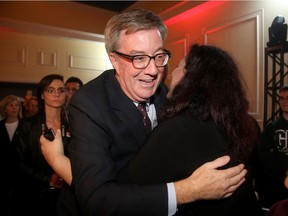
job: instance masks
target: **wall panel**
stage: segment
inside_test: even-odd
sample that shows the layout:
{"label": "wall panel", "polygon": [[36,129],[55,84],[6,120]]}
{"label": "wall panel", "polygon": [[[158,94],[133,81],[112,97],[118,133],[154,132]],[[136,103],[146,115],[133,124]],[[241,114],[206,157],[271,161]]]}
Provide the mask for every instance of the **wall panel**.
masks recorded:
{"label": "wall panel", "polygon": [[46,75],[52,73],[62,74],[66,80],[70,76],[77,76],[82,79],[84,83],[96,77],[105,70],[111,67],[105,48],[104,42],[102,42],[57,36],[32,34],[8,30],[6,29],[0,29],[0,82],[38,83],[41,78]]}
{"label": "wall panel", "polygon": [[262,104],[260,104],[260,98],[263,94],[260,87],[263,82],[263,67],[264,59],[263,52],[264,48],[263,37],[263,10],[259,10],[245,15],[215,26],[209,27],[204,31],[205,43],[218,46],[229,52],[235,59],[239,67],[247,86],[247,91],[250,104],[250,109],[249,111],[257,120],[262,121]]}

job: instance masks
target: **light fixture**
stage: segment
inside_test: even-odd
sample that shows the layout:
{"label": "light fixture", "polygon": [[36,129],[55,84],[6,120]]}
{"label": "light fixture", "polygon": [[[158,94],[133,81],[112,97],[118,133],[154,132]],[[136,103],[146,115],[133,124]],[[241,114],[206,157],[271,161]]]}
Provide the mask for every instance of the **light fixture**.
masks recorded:
{"label": "light fixture", "polygon": [[269,41],[267,44],[268,48],[269,47],[277,45],[288,45],[288,42],[286,41],[287,37],[287,24],[285,23],[285,19],[283,16],[279,15],[280,16],[276,16],[273,21],[271,26],[270,26],[268,30],[269,34]]}

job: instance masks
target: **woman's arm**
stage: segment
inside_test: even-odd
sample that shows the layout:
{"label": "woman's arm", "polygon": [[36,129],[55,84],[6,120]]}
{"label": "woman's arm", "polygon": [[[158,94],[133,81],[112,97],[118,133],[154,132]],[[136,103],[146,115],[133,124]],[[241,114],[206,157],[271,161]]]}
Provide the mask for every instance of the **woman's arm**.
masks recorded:
{"label": "woman's arm", "polygon": [[[187,178],[174,183],[176,192],[177,202],[178,205],[184,203],[191,202],[200,199],[217,199],[230,196],[245,180],[246,171],[242,164],[225,170],[218,170],[217,168],[222,166],[229,162],[230,158],[225,156],[210,162],[206,163],[193,172],[194,173]],[[40,137],[41,149],[44,156],[48,163],[54,170],[68,185],[71,185],[72,177],[70,159],[64,155],[64,151],[61,136],[61,131],[57,130],[55,138],[53,142],[49,141],[43,136]]]}

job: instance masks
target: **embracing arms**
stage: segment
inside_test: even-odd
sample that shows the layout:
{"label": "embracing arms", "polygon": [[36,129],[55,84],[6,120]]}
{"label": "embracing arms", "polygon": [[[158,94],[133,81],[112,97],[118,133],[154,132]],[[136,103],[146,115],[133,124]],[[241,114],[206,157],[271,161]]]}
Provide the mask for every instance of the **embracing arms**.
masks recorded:
{"label": "embracing arms", "polygon": [[[212,161],[204,164],[192,173],[188,178],[175,182],[174,183],[177,201],[178,205],[185,203],[192,202],[201,199],[218,199],[231,196],[234,191],[245,181],[246,170],[244,168],[243,164],[223,170],[216,169],[223,166],[229,162],[229,156],[224,156]],[[47,161],[57,174],[61,176],[68,185],[71,185],[72,179],[71,165],[68,157],[64,155],[63,145],[61,139],[61,133],[59,129],[56,134],[56,137],[53,142],[50,141],[41,136],[40,140],[42,152]]]}

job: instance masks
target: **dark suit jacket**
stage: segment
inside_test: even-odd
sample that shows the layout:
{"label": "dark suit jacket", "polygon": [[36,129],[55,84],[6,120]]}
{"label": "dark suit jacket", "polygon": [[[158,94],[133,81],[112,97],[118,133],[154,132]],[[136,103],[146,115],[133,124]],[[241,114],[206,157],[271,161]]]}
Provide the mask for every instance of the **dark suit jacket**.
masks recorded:
{"label": "dark suit jacket", "polygon": [[[233,152],[227,146],[227,142],[218,130],[213,122],[202,122],[192,118],[188,112],[186,112],[178,116],[174,117],[159,124],[150,135],[147,141],[133,158],[119,171],[118,176],[119,181],[130,184],[135,183],[141,184],[171,182],[187,177],[201,165],[218,157],[228,154],[231,156],[231,162],[229,162],[228,167],[239,164]],[[215,215],[220,216],[260,216],[260,208],[255,195],[252,180],[251,172],[248,162],[245,167],[249,170],[245,182],[240,187],[231,197],[218,200],[202,201],[198,201],[180,206],[176,215],[207,216]]]}
{"label": "dark suit jacket", "polygon": [[[78,91],[74,95],[70,104],[70,117],[72,137],[69,152],[71,161],[73,177],[73,186],[81,208],[86,215],[132,215],[159,216],[163,215],[167,216],[168,205],[167,190],[166,184],[152,185],[148,186],[126,185],[120,184],[116,182],[116,172],[137,152],[139,148],[144,142],[146,138],[144,126],[139,112],[133,102],[122,91],[113,70],[103,72],[100,76],[86,84]],[[157,110],[164,102],[166,97],[167,89],[165,85],[161,83],[155,95],[152,99]]]}

